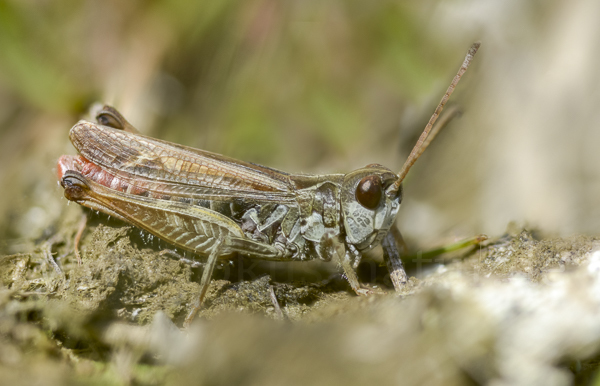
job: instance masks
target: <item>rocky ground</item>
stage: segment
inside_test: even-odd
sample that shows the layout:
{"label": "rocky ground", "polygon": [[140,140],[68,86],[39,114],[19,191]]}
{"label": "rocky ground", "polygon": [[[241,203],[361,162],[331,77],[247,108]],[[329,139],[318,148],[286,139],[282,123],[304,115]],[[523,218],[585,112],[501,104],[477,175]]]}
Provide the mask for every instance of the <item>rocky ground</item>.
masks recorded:
{"label": "rocky ground", "polygon": [[414,276],[402,294],[393,294],[384,270],[375,260],[359,267],[360,278],[377,292],[369,297],[355,297],[332,265],[261,266],[247,260],[221,267],[216,274],[203,309],[189,331],[180,328],[196,291],[202,269],[160,249],[168,246],[149,239],[133,227],[93,215],[84,233],[81,246],[83,264],[78,266],[73,250],[73,238],[80,220],[80,210],[72,209],[65,217],[59,231],[40,240],[22,241],[19,247],[32,252],[0,256],[0,362],[1,384],[274,384],[431,384],[556,385],[597,383],[598,355],[600,348],[600,239],[585,236],[541,240],[529,231],[515,228],[483,245],[441,261],[406,261]]}

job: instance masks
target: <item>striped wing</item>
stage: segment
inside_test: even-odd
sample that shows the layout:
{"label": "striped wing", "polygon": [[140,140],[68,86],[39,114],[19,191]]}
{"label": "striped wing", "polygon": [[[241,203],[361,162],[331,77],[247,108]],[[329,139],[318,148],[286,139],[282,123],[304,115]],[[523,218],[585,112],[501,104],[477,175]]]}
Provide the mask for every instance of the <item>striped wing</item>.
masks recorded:
{"label": "striped wing", "polygon": [[262,166],[233,159],[213,153],[99,125],[86,121],[80,121],[70,130],[70,137],[73,144],[85,159],[105,170],[132,184],[141,184],[146,190],[159,191],[163,194],[210,200],[218,199],[253,198],[261,200],[286,202],[293,199],[294,195],[288,174]]}

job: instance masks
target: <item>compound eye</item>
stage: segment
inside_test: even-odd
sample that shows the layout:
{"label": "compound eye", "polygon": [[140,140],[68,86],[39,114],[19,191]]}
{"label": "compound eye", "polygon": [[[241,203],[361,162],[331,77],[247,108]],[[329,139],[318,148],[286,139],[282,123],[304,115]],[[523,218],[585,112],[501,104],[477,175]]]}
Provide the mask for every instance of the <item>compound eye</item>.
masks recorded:
{"label": "compound eye", "polygon": [[383,191],[382,182],[379,176],[371,175],[372,176],[367,176],[362,179],[357,186],[355,195],[358,202],[363,206],[368,209],[374,209],[378,207],[381,201]]}
{"label": "compound eye", "polygon": [[97,115],[96,120],[102,125],[110,127],[121,130],[125,129],[124,128],[122,122],[116,117],[112,114],[107,112],[102,112]]}

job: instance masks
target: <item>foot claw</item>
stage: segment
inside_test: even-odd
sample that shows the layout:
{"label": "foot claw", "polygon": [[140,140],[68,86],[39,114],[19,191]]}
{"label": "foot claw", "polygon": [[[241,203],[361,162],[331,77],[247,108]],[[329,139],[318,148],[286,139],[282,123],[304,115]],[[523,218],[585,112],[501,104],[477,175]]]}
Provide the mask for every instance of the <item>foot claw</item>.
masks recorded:
{"label": "foot claw", "polygon": [[374,293],[372,290],[364,288],[361,288],[355,291],[357,295],[362,296],[366,296],[370,295]]}

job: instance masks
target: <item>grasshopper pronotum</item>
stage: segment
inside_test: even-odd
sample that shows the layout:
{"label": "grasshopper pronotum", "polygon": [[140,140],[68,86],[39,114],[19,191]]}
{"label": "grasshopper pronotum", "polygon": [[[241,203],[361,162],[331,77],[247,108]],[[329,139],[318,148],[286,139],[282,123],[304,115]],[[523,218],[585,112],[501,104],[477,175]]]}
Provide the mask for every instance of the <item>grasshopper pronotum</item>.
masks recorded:
{"label": "grasshopper pronotum", "polygon": [[140,135],[115,109],[106,106],[96,114],[97,123],[81,120],[70,130],[70,140],[81,155],[61,157],[58,162],[58,177],[67,199],[133,224],[178,247],[208,256],[201,282],[201,291],[193,308],[186,319],[188,326],[201,304],[217,260],[237,252],[253,258],[275,261],[308,260],[317,258],[327,261],[334,259],[339,263],[352,289],[358,294],[365,294],[369,291],[361,287],[355,272],[363,253],[378,245],[383,247],[384,258],[396,291],[401,289],[408,280],[402,264],[398,244],[402,237],[394,225],[402,197],[401,183],[411,167],[436,134],[433,125],[479,47],[479,43],[474,43],[464,61],[398,175],[382,165],[372,164],[346,174],[309,175],[291,174],[216,154]]}

